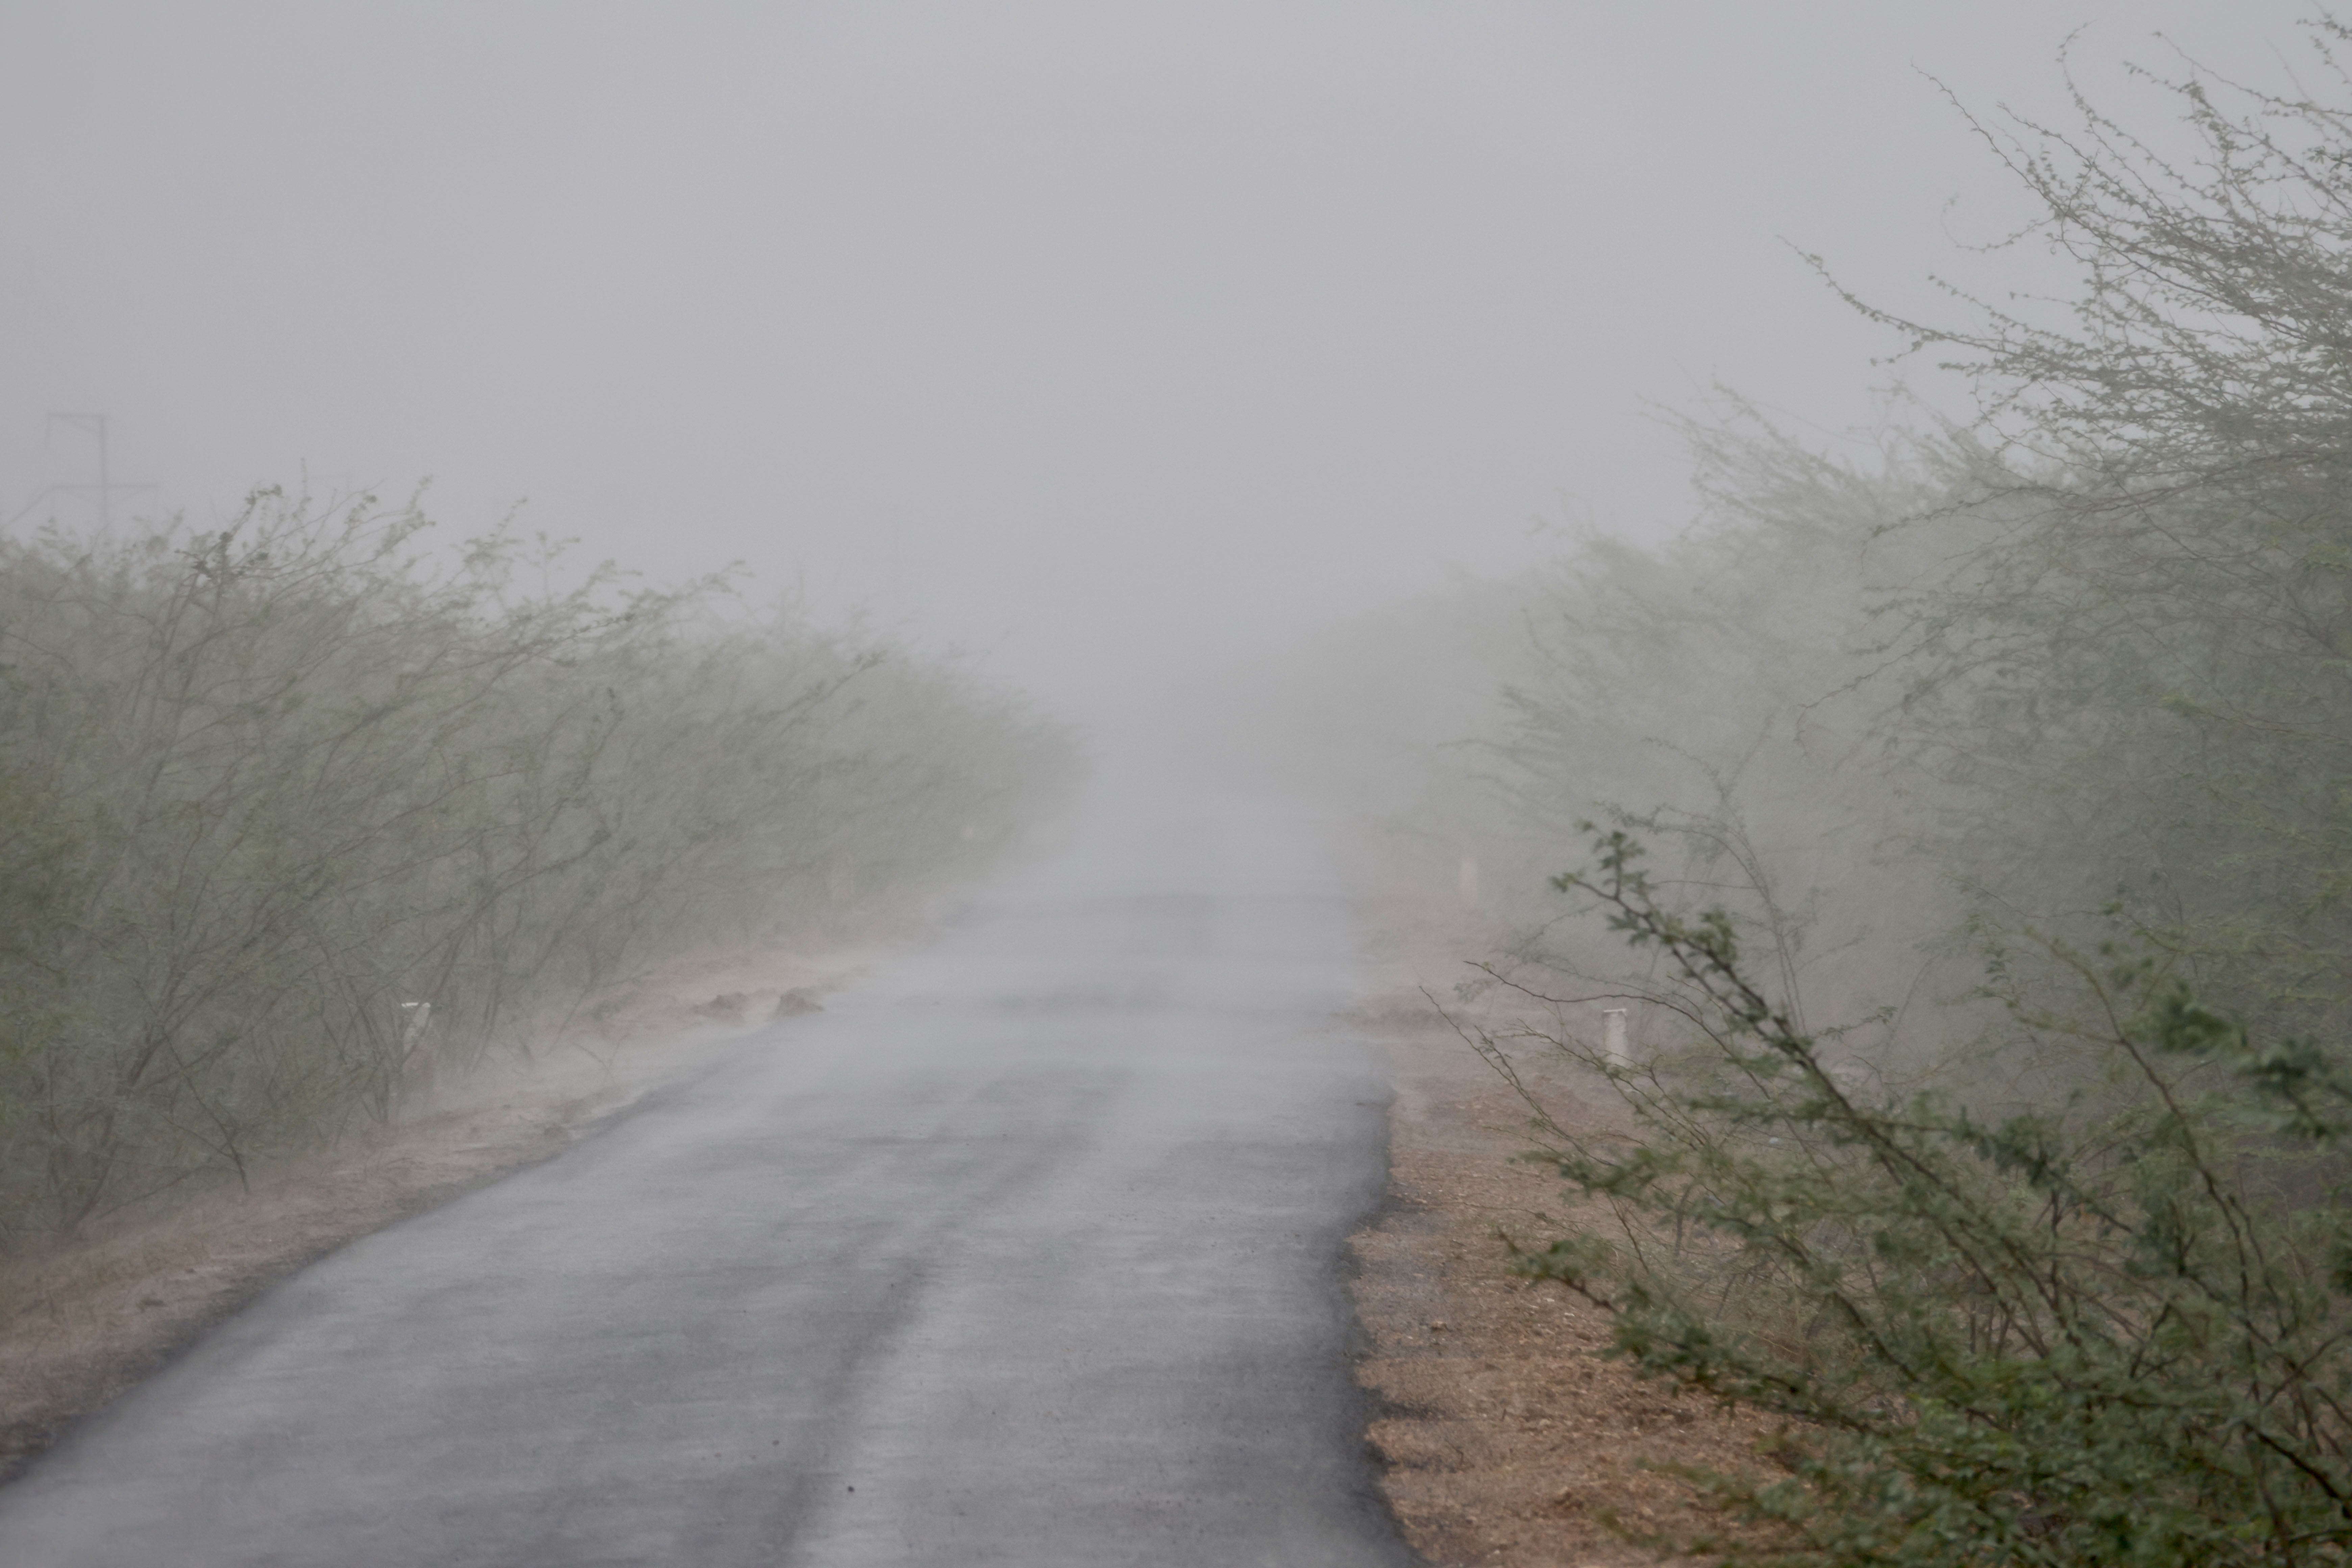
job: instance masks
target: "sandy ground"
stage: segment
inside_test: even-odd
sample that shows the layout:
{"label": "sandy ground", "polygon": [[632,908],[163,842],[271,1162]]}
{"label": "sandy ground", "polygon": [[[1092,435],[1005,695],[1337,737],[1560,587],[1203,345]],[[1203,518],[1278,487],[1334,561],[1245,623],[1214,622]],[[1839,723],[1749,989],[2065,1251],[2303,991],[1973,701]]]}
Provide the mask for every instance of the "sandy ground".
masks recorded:
{"label": "sandy ground", "polygon": [[[1352,1238],[1360,1268],[1355,1293],[1370,1347],[1359,1375],[1383,1405],[1369,1436],[1385,1463],[1384,1489],[1410,1542],[1435,1564],[1602,1568],[1659,1561],[1612,1527],[1685,1537],[1708,1526],[1684,1483],[1650,1467],[1743,1468],[1768,1423],[1637,1379],[1622,1363],[1604,1357],[1609,1340],[1604,1316],[1556,1284],[1512,1278],[1502,1235],[1540,1246],[1571,1222],[1561,1182],[1546,1168],[1513,1158],[1531,1147],[1528,1109],[1445,1023],[1418,986],[1451,1000],[1451,983],[1467,973],[1455,955],[1496,950],[1502,933],[1425,901],[1397,894],[1375,904],[1384,988],[1358,1009],[1357,1024],[1387,1038],[1394,1062],[1391,1206],[1380,1223]],[[1526,1063],[1549,1111],[1565,1125],[1594,1125],[1608,1114],[1598,1080],[1573,1068]]]}
{"label": "sandy ground", "polygon": [[678,963],[604,999],[591,1020],[540,1041],[534,1063],[508,1060],[461,1079],[444,1078],[432,1105],[411,1104],[392,1125],[367,1129],[312,1154],[253,1171],[250,1189],[224,1188],[122,1218],[68,1246],[0,1260],[0,1481],[14,1476],[79,1418],[102,1408],[270,1284],[343,1243],[556,1152],[692,1064],[695,1045],[806,1009],[862,965],[860,953],[761,951]]}

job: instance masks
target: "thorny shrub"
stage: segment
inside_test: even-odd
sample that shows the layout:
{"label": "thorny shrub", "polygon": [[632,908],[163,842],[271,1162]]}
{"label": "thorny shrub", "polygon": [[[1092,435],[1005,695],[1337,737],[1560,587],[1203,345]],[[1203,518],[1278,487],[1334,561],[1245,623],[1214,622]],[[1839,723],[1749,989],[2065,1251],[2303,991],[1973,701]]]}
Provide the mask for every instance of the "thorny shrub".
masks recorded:
{"label": "thorny shrub", "polygon": [[415,508],[325,507],[263,490],[228,528],[0,540],[0,1242],[76,1226],[180,1184],[243,1175],[251,1161],[394,1113],[421,1042],[411,1024],[426,1003],[440,1060],[460,1066],[502,1042],[524,1049],[545,1019],[677,954],[872,910],[980,861],[1049,803],[1075,765],[1069,736],[953,670],[814,628],[789,613],[745,614],[718,579],[656,592],[601,572],[558,588],[548,544],[504,531],[467,542],[453,558],[425,552]]}
{"label": "thorny shrub", "polygon": [[[1557,883],[1591,896],[1614,930],[1664,959],[1660,990],[1687,1024],[1693,1047],[1637,1064],[1607,1058],[1569,1031],[1533,1033],[1608,1079],[1633,1113],[1629,1133],[1579,1136],[1538,1110],[1549,1160],[1607,1222],[1514,1251],[1523,1274],[1560,1282],[1612,1315],[1617,1348],[1649,1374],[1789,1419],[1757,1471],[1690,1476],[1745,1527],[1711,1541],[1656,1542],[1754,1562],[1819,1564],[2326,1563],[2352,1549],[2352,1061],[2309,1042],[2262,1042],[2200,1003],[2161,961],[2049,952],[2076,980],[2080,1009],[2053,1013],[2047,984],[2020,986],[1999,953],[1989,983],[2025,1037],[2095,1067],[2063,1102],[1990,1117],[1935,1092],[1900,1093],[1850,1068],[1748,972],[1733,919],[1718,909],[1686,917],[1663,905],[1625,834],[1598,839],[1598,869]],[[1508,1075],[1523,1042],[1478,1033],[1475,1043]]]}

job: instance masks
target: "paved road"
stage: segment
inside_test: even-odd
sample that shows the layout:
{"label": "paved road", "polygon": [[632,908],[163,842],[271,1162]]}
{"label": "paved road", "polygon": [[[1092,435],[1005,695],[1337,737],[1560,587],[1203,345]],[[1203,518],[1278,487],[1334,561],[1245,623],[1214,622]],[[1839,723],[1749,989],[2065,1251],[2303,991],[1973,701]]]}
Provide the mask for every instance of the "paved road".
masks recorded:
{"label": "paved road", "polygon": [[1352,1382],[1342,1241],[1382,1192],[1386,1084],[1371,1052],[1334,1021],[1353,984],[1349,916],[1304,823],[1266,808],[1192,805],[1097,819],[1077,849],[1000,888],[937,943],[899,956],[827,1010],[724,1047],[708,1073],[551,1163],[352,1246],[273,1291],[0,1495],[0,1564],[204,1568],[215,1564],[866,1565],[1369,1565],[1413,1563],[1378,1502]]}

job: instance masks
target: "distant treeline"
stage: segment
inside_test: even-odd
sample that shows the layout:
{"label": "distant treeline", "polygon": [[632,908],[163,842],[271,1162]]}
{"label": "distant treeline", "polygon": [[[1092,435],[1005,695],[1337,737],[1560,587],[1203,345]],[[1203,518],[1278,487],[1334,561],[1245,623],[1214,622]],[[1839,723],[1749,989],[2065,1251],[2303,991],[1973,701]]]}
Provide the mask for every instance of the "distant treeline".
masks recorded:
{"label": "distant treeline", "polygon": [[426,549],[423,517],[367,500],[325,509],[263,491],[229,527],[0,540],[0,1241],[57,1231],[181,1184],[243,1173],[252,1162],[393,1114],[423,1003],[444,1071],[500,1047],[528,1052],[550,1021],[666,959],[864,920],[984,863],[1064,794],[1078,766],[1073,736],[959,672],[778,613],[750,615],[719,582],[656,591],[601,574],[568,587],[544,543],[500,532],[448,553]]}
{"label": "distant treeline", "polygon": [[[1956,308],[1961,325],[1884,320],[1974,378],[1977,418],[1916,417],[1862,463],[1811,448],[1748,411],[1694,429],[1706,510],[1695,528],[1656,550],[1595,537],[1531,580],[1440,596],[1366,631],[1364,659],[1419,673],[1408,724],[1363,702],[1334,747],[1359,760],[1405,736],[1419,746],[1413,788],[1383,800],[1404,868],[1452,889],[1462,855],[1480,863],[1479,899],[1526,933],[1459,1000],[1507,1003],[1484,1043],[1501,1066],[1528,1050],[1564,1053],[1623,1098],[1622,1123],[1533,1106],[1586,1223],[1521,1242],[1523,1267],[1609,1305],[1625,1353],[1687,1388],[1780,1411],[1795,1424],[1752,1473],[1701,1479],[1726,1506],[1717,1555],[1812,1563],[2338,1563],[2352,1546],[2352,82],[2336,60],[2348,34],[2320,20],[2310,88],[2258,92],[2192,74],[2176,84],[2181,124],[2143,138],[2084,103],[2076,124],[1980,126],[2043,213],[2028,237],[2079,269],[2073,300]],[[1601,1051],[1601,1008],[1631,1010],[1633,1049]]]}

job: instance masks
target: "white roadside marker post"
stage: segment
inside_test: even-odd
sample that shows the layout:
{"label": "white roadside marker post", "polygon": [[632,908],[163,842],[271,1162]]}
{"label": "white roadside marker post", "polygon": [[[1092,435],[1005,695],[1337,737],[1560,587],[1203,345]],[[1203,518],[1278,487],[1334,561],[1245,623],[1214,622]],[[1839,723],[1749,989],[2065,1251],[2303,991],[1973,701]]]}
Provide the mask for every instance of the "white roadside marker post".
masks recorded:
{"label": "white roadside marker post", "polygon": [[1611,1065],[1621,1068],[1631,1067],[1632,1060],[1627,1034],[1627,1008],[1612,1008],[1603,1010],[1604,1029],[1603,1043],[1603,1057]]}
{"label": "white roadside marker post", "polygon": [[436,1051],[435,1040],[427,1032],[432,1009],[430,1001],[400,1004],[408,1017],[402,1037],[400,1060],[402,1075],[412,1078],[428,1112],[434,1108],[436,1087]]}

